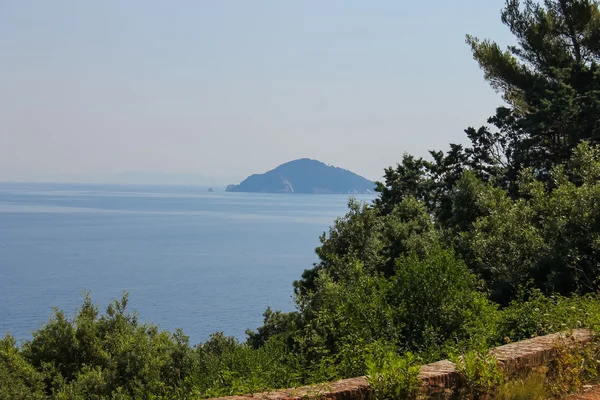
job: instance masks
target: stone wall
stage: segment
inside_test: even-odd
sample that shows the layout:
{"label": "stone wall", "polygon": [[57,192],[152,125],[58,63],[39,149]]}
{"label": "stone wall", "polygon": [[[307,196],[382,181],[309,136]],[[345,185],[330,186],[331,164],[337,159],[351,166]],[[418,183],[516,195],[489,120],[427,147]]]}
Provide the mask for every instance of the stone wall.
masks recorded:
{"label": "stone wall", "polygon": [[[542,365],[553,357],[557,344],[562,341],[574,346],[581,346],[593,339],[594,335],[590,330],[579,329],[569,332],[558,333],[534,338],[497,347],[492,352],[507,374],[523,372]],[[297,388],[277,390],[270,392],[251,395],[224,397],[216,400],[297,400],[315,399],[350,400],[364,400],[370,398],[369,386],[366,377],[358,377],[327,383]],[[447,388],[455,387],[458,381],[458,374],[453,363],[448,360],[443,360],[430,364],[422,365],[419,377],[423,382],[434,393],[438,393]]]}

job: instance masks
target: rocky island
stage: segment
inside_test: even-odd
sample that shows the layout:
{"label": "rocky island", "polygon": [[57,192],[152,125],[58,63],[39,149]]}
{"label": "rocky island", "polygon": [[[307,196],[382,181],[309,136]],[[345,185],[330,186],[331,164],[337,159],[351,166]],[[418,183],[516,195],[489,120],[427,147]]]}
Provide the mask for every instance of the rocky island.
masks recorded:
{"label": "rocky island", "polygon": [[331,166],[317,160],[302,158],[285,163],[263,174],[252,174],[239,184],[227,186],[226,191],[231,192],[287,193],[322,194],[355,194],[374,193],[375,183],[350,171],[337,167]]}

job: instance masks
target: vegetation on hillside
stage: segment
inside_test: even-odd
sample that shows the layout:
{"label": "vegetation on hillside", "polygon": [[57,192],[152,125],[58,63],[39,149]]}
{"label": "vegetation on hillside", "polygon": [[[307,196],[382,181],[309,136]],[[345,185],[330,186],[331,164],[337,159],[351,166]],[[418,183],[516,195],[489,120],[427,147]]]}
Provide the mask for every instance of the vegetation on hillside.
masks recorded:
{"label": "vegetation on hillside", "polygon": [[[102,315],[86,296],[79,313],[71,320],[59,311],[21,347],[8,335],[0,343],[0,399],[181,399],[248,393],[365,374],[370,367],[411,371],[411,365],[572,327],[600,328],[600,104],[600,9],[594,0],[547,0],[543,2],[508,0],[501,17],[518,42],[504,51],[494,41],[466,38],[490,85],[506,100],[488,120],[489,126],[465,129],[470,146],[451,144],[446,152],[432,151],[430,160],[406,154],[397,166],[386,169],[373,205],[350,200],[348,214],[336,220],[317,248],[319,261],[293,284],[297,311],[290,313],[266,310],[262,327],[249,332],[245,344],[216,332],[207,342],[192,347],[182,332],[169,333],[139,322],[126,308],[127,297],[112,303]],[[404,355],[411,363],[394,361],[394,355]]]}

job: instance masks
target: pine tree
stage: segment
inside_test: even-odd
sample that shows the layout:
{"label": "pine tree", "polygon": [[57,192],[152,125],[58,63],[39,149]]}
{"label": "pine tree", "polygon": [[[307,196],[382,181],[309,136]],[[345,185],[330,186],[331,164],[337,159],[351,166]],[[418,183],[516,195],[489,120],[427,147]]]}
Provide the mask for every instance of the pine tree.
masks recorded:
{"label": "pine tree", "polygon": [[590,0],[546,0],[542,3],[531,1],[507,0],[502,16],[502,22],[509,27],[518,43],[504,50],[495,42],[467,35],[467,43],[471,46],[474,58],[483,70],[486,79],[494,89],[502,95],[507,105],[498,108],[488,122],[499,130],[492,134],[488,128],[466,130],[473,144],[471,151],[471,163],[480,169],[489,168],[497,171],[499,166],[504,168],[508,182],[514,182],[519,171],[526,167],[533,167],[541,178],[545,177],[551,166],[564,163],[581,140],[588,140],[592,145],[600,142],[600,13],[597,2]]}

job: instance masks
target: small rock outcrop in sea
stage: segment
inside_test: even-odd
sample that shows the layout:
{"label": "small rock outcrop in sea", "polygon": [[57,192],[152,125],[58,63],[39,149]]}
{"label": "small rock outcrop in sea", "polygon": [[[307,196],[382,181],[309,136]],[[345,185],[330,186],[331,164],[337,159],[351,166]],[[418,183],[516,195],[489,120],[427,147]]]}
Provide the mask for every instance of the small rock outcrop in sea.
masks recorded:
{"label": "small rock outcrop in sea", "polygon": [[237,185],[227,185],[226,192],[288,193],[333,194],[361,194],[374,192],[375,183],[350,171],[307,158],[303,158],[285,163],[263,174],[253,174]]}

